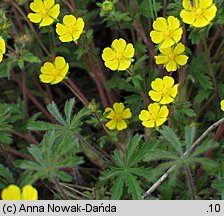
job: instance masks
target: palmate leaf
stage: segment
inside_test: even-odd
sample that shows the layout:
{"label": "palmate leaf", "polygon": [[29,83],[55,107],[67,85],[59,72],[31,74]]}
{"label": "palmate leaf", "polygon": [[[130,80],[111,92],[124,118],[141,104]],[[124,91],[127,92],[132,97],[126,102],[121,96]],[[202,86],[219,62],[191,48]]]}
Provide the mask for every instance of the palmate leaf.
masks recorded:
{"label": "palmate leaf", "polygon": [[185,129],[185,142],[186,150],[189,150],[191,147],[194,141],[194,138],[196,129],[193,125],[193,127],[186,126]]}
{"label": "palmate leaf", "polygon": [[1,164],[0,165],[0,177],[2,178],[9,184],[14,182],[13,175],[11,171],[6,167]]}
{"label": "palmate leaf", "polygon": [[181,156],[183,155],[183,151],[181,143],[179,139],[172,129],[166,126],[162,126],[162,129],[158,131],[164,136],[164,137],[173,147],[177,153]]}
{"label": "palmate leaf", "polygon": [[175,154],[177,153],[161,150],[159,150],[155,149],[157,150],[152,150],[147,153],[146,154],[144,158],[144,161],[151,162],[149,161],[162,160],[177,160],[180,158]]}
{"label": "palmate leaf", "polygon": [[57,105],[53,102],[49,104],[48,103],[47,108],[48,110],[53,117],[59,122],[63,125],[66,125],[66,123],[59,110],[58,109]]}
{"label": "palmate leaf", "polygon": [[28,127],[26,127],[30,130],[36,131],[34,130],[44,131],[55,130],[63,128],[59,125],[52,124],[47,122],[37,121],[33,122],[29,122],[28,124]]}
{"label": "palmate leaf", "polygon": [[66,101],[64,108],[64,111],[66,119],[67,124],[70,124],[71,123],[71,119],[73,111],[75,104],[75,98],[71,98],[70,100]]}
{"label": "palmate leaf", "polygon": [[142,195],[142,190],[140,186],[138,181],[137,181],[136,177],[129,173],[127,173],[126,178],[128,190],[129,194],[131,194],[133,199],[138,200],[142,199],[141,193]]}
{"label": "palmate leaf", "polygon": [[146,168],[143,166],[139,167],[133,168],[129,168],[129,172],[135,175],[137,175],[141,177],[143,177],[147,179],[150,179],[152,175],[152,168]]}
{"label": "palmate leaf", "polygon": [[117,177],[114,181],[114,182],[113,186],[111,190],[112,190],[112,195],[111,199],[114,200],[119,200],[121,197],[123,193],[123,191],[125,180],[125,175],[121,174],[121,175]]}

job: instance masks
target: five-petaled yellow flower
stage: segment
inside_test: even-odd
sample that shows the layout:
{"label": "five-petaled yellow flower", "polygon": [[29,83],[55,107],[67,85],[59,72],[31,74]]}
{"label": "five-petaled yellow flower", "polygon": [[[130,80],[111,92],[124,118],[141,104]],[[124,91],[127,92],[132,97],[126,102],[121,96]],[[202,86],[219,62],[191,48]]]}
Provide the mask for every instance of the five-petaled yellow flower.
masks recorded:
{"label": "five-petaled yellow flower", "polygon": [[56,31],[59,36],[59,39],[63,42],[67,42],[74,41],[74,42],[78,40],[83,31],[84,26],[85,24],[82,18],[77,18],[76,20],[76,17],[72,15],[65,15],[63,18],[63,24],[59,23],[57,23],[56,27]]}
{"label": "five-petaled yellow flower", "polygon": [[168,113],[169,115],[169,111],[167,107],[168,106],[163,105],[161,108],[160,105],[157,103],[153,103],[148,106],[148,110],[142,110],[139,116],[139,118],[142,122],[142,125],[148,128],[158,127],[159,126],[163,124],[167,119]]}
{"label": "five-petaled yellow flower", "polygon": [[224,111],[224,101],[223,99],[220,103],[221,107],[221,110]]}
{"label": "five-petaled yellow flower", "polygon": [[59,4],[55,4],[55,0],[34,0],[30,5],[30,9],[35,13],[29,13],[28,16],[31,22],[35,23],[39,23],[40,27],[44,26],[48,26],[52,24],[57,17],[59,16],[60,10],[60,6]]}
{"label": "five-petaled yellow flower", "polygon": [[4,39],[0,36],[0,62],[2,62],[3,57],[3,53],[4,55],[6,51],[6,47]]}
{"label": "five-petaled yellow flower", "polygon": [[156,78],[151,84],[152,90],[149,91],[149,95],[153,101],[158,102],[161,104],[168,104],[174,101],[175,97],[177,96],[178,90],[178,84],[175,84],[174,86],[174,80],[172,77],[166,76],[162,78],[164,79],[158,78]]}
{"label": "five-petaled yellow flower", "polygon": [[181,11],[180,15],[184,23],[190,24],[195,27],[203,27],[209,24],[214,18],[216,16],[217,8],[213,2],[213,0],[193,0],[193,6],[190,2],[190,0],[183,0],[183,5],[184,9]]}
{"label": "five-petaled yellow flower", "polygon": [[178,46],[173,47],[169,47],[164,49],[160,48],[161,55],[155,56],[156,62],[156,64],[164,64],[168,72],[175,71],[178,69],[179,65],[181,66],[186,65],[188,58],[189,57],[184,54],[185,48],[185,46],[181,43],[180,43],[176,45]]}
{"label": "five-petaled yellow flower", "polygon": [[10,185],[2,191],[1,196],[2,200],[37,200],[38,198],[38,193],[36,189],[31,185],[26,185],[22,188],[22,192],[21,189],[19,187],[13,184]]}
{"label": "five-petaled yellow flower", "polygon": [[127,124],[125,120],[128,119],[130,119],[132,116],[132,114],[129,108],[124,109],[126,108],[125,107],[123,103],[114,103],[113,105],[113,109],[111,108],[107,108],[105,109],[105,113],[109,113],[106,117],[107,119],[111,119],[105,126],[111,130],[118,129],[116,130],[120,131],[127,128]]}
{"label": "five-petaled yellow flower", "polygon": [[125,40],[121,38],[119,39],[115,39],[112,43],[111,48],[108,47],[104,49],[102,54],[102,58],[105,62],[104,63],[106,67],[114,71],[117,70],[121,71],[126,70],[130,67],[131,63],[133,60],[134,52],[135,50],[132,44],[130,43],[127,44]]}
{"label": "five-petaled yellow flower", "polygon": [[150,36],[153,42],[157,44],[159,44],[160,48],[166,48],[171,46],[180,41],[183,31],[180,27],[180,21],[176,18],[173,16],[169,16],[168,19],[166,19],[162,17],[158,17],[153,23],[153,29],[155,29],[150,32]]}
{"label": "five-petaled yellow flower", "polygon": [[56,84],[62,81],[65,77],[67,73],[69,68],[69,64],[65,61],[64,57],[59,56],[55,58],[54,63],[49,62],[45,62],[43,66],[41,68],[41,73],[39,77],[41,81],[45,83]]}

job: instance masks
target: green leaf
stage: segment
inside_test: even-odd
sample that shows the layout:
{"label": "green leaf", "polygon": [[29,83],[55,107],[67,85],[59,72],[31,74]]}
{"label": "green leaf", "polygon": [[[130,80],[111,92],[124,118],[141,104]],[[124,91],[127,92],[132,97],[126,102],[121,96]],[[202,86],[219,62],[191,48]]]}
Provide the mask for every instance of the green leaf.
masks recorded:
{"label": "green leaf", "polygon": [[23,54],[23,59],[28,62],[33,63],[41,63],[41,59],[40,61],[39,57],[35,56],[34,54],[29,52],[25,50]]}
{"label": "green leaf", "polygon": [[142,166],[143,167],[130,168],[127,170],[131,173],[137,175],[140,177],[143,177],[147,179],[151,179],[150,178],[152,175],[152,168],[146,168]]}
{"label": "green leaf", "polygon": [[1,163],[0,165],[0,176],[5,179],[8,183],[8,184],[13,183],[14,183],[13,175],[10,170],[6,167],[4,167]]}
{"label": "green leaf", "polygon": [[175,150],[179,155],[183,155],[183,151],[181,143],[179,139],[172,129],[166,126],[162,126],[162,130],[159,130],[159,131],[164,137],[173,147]]}
{"label": "green leaf", "polygon": [[68,125],[69,124],[71,123],[71,119],[75,103],[75,98],[71,98],[70,100],[66,101],[64,108],[64,112],[66,117],[66,121]]}
{"label": "green leaf", "polygon": [[189,150],[191,147],[194,141],[195,132],[196,130],[195,126],[191,127],[190,126],[186,126],[185,129],[185,145],[187,150]]}
{"label": "green leaf", "polygon": [[53,102],[49,104],[48,103],[47,108],[48,110],[55,119],[63,125],[66,125],[66,123],[58,109],[57,105]]}
{"label": "green leaf", "polygon": [[146,154],[144,158],[144,161],[148,162],[158,160],[178,160],[179,158],[175,153],[167,151],[156,149],[157,150],[152,150],[147,153]]}
{"label": "green leaf", "polygon": [[28,123],[28,127],[26,127],[30,130],[36,131],[35,130],[43,131],[54,130],[63,128],[59,125],[57,125],[45,122],[37,121],[36,122],[32,122]]}
{"label": "green leaf", "polygon": [[129,173],[127,173],[126,178],[128,189],[129,194],[131,194],[133,199],[138,200],[142,199],[141,192],[142,194],[142,190],[140,186],[138,181],[137,181],[136,177],[135,177]]}
{"label": "green leaf", "polygon": [[112,189],[112,195],[111,199],[114,200],[119,200],[121,197],[123,193],[124,182],[125,178],[124,175],[121,175],[115,179],[114,182]]}

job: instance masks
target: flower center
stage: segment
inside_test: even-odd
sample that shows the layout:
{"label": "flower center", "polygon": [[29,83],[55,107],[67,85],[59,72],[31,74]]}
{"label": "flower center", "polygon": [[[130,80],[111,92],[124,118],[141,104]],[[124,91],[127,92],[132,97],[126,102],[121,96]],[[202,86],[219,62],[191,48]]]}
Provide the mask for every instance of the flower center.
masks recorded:
{"label": "flower center", "polygon": [[203,8],[195,8],[194,11],[196,16],[200,16],[204,15],[205,9]]}
{"label": "flower center", "polygon": [[41,11],[41,13],[40,11],[41,15],[43,18],[48,17],[49,9],[48,9],[44,7]]}
{"label": "flower center", "polygon": [[172,30],[168,29],[164,31],[164,35],[165,37],[169,37],[172,33]]}
{"label": "flower center", "polygon": [[116,59],[120,61],[123,60],[123,54],[119,53],[116,53]]}
{"label": "flower center", "polygon": [[57,69],[55,67],[53,71],[52,69],[52,75],[55,77],[59,76],[57,75],[59,74]]}
{"label": "flower center", "polygon": [[169,61],[170,60],[174,60],[175,58],[174,52],[173,54],[172,52],[168,54]]}
{"label": "flower center", "polygon": [[120,113],[115,113],[114,118],[114,120],[118,121],[122,120],[122,114]]}
{"label": "flower center", "polygon": [[75,31],[74,28],[75,27],[67,27],[67,34],[73,35]]}

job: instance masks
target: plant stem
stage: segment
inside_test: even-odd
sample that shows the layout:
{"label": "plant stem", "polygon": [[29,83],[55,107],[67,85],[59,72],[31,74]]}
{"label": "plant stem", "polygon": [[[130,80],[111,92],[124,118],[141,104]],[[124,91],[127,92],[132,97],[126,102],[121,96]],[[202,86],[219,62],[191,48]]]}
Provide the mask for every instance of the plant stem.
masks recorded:
{"label": "plant stem", "polygon": [[[208,134],[213,130],[220,125],[224,123],[224,118],[222,118],[210,126],[198,139],[194,142],[189,151],[185,151],[184,155],[181,157],[185,157],[190,152],[195,149]],[[174,165],[169,168],[152,186],[143,194],[143,198],[147,197],[148,196],[162,183],[177,166],[175,163]]]}
{"label": "plant stem", "polygon": [[193,179],[191,173],[190,167],[188,166],[184,168],[186,179],[187,183],[191,196],[191,197],[194,201],[196,196],[195,191],[196,191],[194,186]]}

